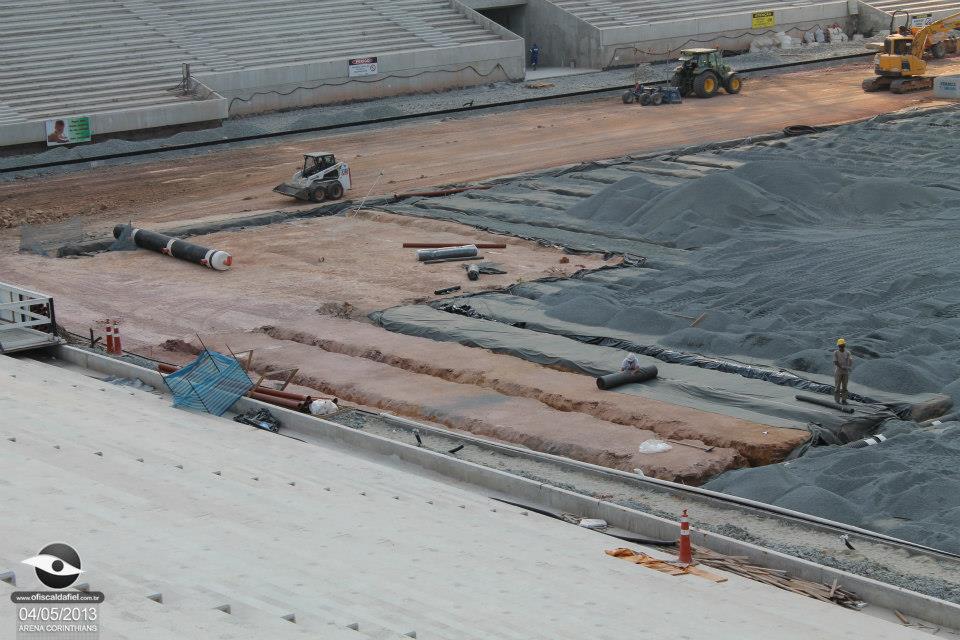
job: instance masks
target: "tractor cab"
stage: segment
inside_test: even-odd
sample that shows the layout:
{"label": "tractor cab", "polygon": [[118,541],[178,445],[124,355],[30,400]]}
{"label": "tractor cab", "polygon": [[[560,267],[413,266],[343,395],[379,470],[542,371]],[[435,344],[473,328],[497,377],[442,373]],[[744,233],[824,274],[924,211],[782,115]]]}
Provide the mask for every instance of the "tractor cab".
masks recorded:
{"label": "tractor cab", "polygon": [[672,83],[680,92],[681,96],[695,94],[699,97],[705,98],[714,97],[721,87],[731,94],[736,94],[741,90],[742,82],[740,78],[732,68],[724,62],[718,49],[712,48],[683,49],[679,59],[680,65],[675,68]]}
{"label": "tractor cab", "polygon": [[336,163],[335,154],[322,152],[309,153],[304,155],[304,161],[303,168],[300,175],[305,178],[334,166]]}
{"label": "tractor cab", "polygon": [[720,59],[718,49],[701,48],[695,49],[682,50],[680,58],[681,66],[689,69],[704,68],[717,68],[720,64]]}

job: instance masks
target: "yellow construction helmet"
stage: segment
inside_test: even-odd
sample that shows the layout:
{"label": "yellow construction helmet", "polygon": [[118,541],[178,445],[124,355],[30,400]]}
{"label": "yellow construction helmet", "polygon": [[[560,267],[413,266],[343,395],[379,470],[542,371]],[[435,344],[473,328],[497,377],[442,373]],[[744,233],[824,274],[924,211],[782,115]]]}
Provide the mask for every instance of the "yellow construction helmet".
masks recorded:
{"label": "yellow construction helmet", "polygon": [[839,338],[836,342],[837,346],[845,345],[846,343],[845,339],[843,338]]}

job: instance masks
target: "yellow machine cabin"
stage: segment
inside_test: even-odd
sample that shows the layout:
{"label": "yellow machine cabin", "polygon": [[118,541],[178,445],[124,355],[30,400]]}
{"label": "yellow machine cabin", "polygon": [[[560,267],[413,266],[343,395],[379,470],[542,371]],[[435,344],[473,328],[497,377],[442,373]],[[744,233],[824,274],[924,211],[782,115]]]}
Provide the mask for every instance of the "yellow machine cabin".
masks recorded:
{"label": "yellow machine cabin", "polygon": [[[871,92],[889,89],[893,94],[932,89],[935,76],[926,76],[927,64],[924,56],[943,57],[946,50],[946,41],[942,40],[934,42],[935,37],[960,27],[960,12],[959,12],[920,28],[902,27],[898,33],[893,33],[885,38],[882,49],[875,57],[875,77],[865,79],[862,84],[864,91]],[[909,25],[909,13],[907,19]]]}

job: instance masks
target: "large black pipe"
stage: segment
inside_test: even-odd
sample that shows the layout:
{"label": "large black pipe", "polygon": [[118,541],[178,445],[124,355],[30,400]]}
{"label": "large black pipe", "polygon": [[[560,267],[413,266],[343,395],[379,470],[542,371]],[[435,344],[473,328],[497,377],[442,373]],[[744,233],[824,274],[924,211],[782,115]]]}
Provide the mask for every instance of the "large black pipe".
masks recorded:
{"label": "large black pipe", "polygon": [[653,365],[645,366],[633,371],[620,372],[614,373],[599,377],[596,380],[597,387],[602,390],[608,390],[626,384],[643,382],[655,379],[658,375],[658,371],[657,367]]}
{"label": "large black pipe", "polygon": [[850,414],[854,413],[854,409],[836,403],[830,400],[818,398],[801,394],[797,394],[795,397],[797,400],[810,403],[844,412]]}
{"label": "large black pipe", "polygon": [[478,248],[474,245],[466,245],[462,246],[433,249],[421,249],[416,252],[418,261],[429,261],[441,259],[474,257],[478,255]]}
{"label": "large black pipe", "polygon": [[120,239],[126,230],[130,233],[130,237],[137,246],[205,266],[215,270],[225,271],[229,269],[232,264],[232,257],[229,253],[218,250],[214,250],[163,234],[143,229],[133,228],[128,225],[116,225],[113,231],[114,237]]}

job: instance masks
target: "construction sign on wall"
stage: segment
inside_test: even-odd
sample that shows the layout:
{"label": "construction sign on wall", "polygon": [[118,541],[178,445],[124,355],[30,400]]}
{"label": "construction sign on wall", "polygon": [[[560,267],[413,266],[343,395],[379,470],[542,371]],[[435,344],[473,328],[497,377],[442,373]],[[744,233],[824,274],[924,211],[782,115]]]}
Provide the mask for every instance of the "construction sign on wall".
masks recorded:
{"label": "construction sign on wall", "polygon": [[776,23],[775,18],[774,11],[760,11],[752,13],[752,23],[751,28],[756,29],[767,28],[775,26]]}
{"label": "construction sign on wall", "polygon": [[91,131],[89,117],[85,116],[64,117],[45,120],[45,131],[47,146],[54,146],[87,142],[91,142]]}
{"label": "construction sign on wall", "polygon": [[911,26],[916,27],[922,27],[927,26],[933,23],[933,13],[923,13],[911,16]]}
{"label": "construction sign on wall", "polygon": [[367,57],[365,58],[357,58],[349,60],[349,69],[348,76],[353,77],[377,75],[378,71],[378,57]]}

